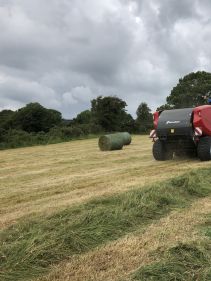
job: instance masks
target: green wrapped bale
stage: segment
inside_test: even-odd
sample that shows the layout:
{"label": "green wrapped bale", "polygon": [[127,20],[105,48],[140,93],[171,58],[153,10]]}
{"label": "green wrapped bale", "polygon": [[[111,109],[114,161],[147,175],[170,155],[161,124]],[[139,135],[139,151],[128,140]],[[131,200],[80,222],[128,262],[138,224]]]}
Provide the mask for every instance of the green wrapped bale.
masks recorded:
{"label": "green wrapped bale", "polygon": [[127,132],[120,132],[122,133],[117,133],[119,136],[123,138],[124,145],[130,145],[132,140],[131,135]]}
{"label": "green wrapped bale", "polygon": [[101,151],[108,151],[117,150],[121,150],[124,144],[124,139],[121,135],[117,134],[108,134],[110,135],[105,135],[100,137],[99,140],[98,144]]}

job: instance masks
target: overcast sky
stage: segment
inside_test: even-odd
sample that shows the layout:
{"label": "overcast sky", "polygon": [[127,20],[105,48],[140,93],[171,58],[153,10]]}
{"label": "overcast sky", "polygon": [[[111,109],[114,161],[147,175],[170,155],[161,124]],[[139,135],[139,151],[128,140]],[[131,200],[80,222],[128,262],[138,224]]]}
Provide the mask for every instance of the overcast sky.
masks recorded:
{"label": "overcast sky", "polygon": [[134,115],[140,102],[147,102],[153,110],[158,106],[164,103],[166,97],[177,83],[179,78],[190,72],[200,70],[211,71],[210,60],[211,56],[211,0],[145,0],[135,1],[119,0],[0,0],[0,110],[8,108],[15,109],[22,107],[27,103],[36,101],[49,108],[60,110],[65,118],[72,118],[78,113],[90,107],[90,100],[100,95],[117,95],[128,103],[128,112]]}

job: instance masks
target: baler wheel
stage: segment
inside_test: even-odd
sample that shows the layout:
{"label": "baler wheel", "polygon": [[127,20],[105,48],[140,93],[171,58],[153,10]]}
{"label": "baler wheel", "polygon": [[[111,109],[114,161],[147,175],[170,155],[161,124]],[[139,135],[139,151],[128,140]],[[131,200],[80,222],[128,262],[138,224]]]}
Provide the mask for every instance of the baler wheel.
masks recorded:
{"label": "baler wheel", "polygon": [[211,160],[211,137],[209,136],[205,136],[207,137],[202,137],[199,141],[197,149],[198,156],[201,161],[207,161]]}
{"label": "baler wheel", "polygon": [[153,155],[155,159],[156,160],[160,161],[171,160],[173,157],[173,152],[168,146],[165,142],[158,139],[158,140],[155,141],[153,145]]}

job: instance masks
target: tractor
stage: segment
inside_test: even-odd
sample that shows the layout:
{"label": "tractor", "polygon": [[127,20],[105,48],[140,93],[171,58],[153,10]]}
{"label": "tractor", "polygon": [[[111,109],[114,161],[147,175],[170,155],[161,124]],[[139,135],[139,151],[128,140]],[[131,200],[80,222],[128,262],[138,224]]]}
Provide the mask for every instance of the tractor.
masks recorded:
{"label": "tractor", "polygon": [[151,131],[150,136],[153,140],[153,148],[152,150],[154,158],[159,161],[163,161],[173,159],[174,155],[179,157],[183,156],[188,157],[198,157],[202,161],[206,161],[211,160],[211,105],[204,105],[193,108],[173,109],[170,110],[158,111],[153,114],[154,129]]}

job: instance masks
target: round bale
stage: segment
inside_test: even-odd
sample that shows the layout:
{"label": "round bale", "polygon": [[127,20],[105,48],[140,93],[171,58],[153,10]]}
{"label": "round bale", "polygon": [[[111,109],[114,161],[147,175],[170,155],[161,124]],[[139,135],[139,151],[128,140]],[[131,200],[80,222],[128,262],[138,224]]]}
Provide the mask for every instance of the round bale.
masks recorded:
{"label": "round bale", "polygon": [[121,132],[116,134],[120,135],[119,136],[123,138],[124,145],[130,145],[132,140],[131,135],[127,132]]}
{"label": "round bale", "polygon": [[99,140],[98,144],[101,151],[108,151],[117,150],[121,150],[124,144],[124,141],[123,137],[117,134],[108,134],[110,135],[105,135],[100,137]]}

